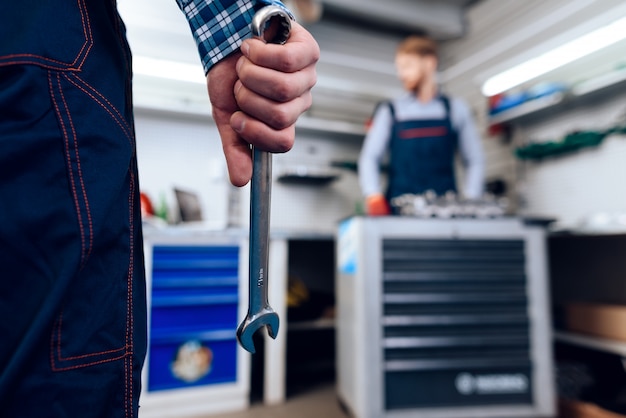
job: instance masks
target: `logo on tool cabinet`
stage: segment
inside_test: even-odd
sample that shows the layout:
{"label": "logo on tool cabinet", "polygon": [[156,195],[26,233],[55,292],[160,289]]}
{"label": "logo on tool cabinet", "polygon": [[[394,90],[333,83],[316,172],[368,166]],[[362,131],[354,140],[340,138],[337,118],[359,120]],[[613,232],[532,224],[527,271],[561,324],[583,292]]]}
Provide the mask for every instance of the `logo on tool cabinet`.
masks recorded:
{"label": "logo on tool cabinet", "polygon": [[501,374],[479,375],[473,375],[469,373],[459,373],[455,380],[455,386],[458,392],[463,395],[482,394],[507,394],[524,393],[528,391],[528,378],[522,374]]}
{"label": "logo on tool cabinet", "polygon": [[213,353],[211,349],[198,341],[187,341],[178,348],[176,355],[171,365],[172,374],[177,378],[185,382],[190,383],[194,382],[204,377],[210,373],[212,367],[213,357]]}

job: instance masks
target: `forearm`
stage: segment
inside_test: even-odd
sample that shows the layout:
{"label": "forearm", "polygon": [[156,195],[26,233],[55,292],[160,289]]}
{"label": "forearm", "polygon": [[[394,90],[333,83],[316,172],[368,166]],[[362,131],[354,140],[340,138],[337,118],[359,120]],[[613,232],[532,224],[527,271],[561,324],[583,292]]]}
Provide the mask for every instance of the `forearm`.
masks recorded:
{"label": "forearm", "polygon": [[358,166],[359,183],[363,194],[365,197],[381,193],[380,164],[387,150],[390,132],[391,115],[389,109],[385,106],[381,106],[376,113],[371,127],[364,141],[362,149],[359,157]]}
{"label": "forearm", "polygon": [[379,141],[384,138],[373,136],[368,136],[365,141],[363,148],[359,157],[358,166],[359,181],[362,193],[365,199],[366,213],[371,216],[382,216],[390,214],[391,211],[389,205],[381,191],[380,170],[380,161],[382,157],[382,151],[381,147],[385,145]]}
{"label": "forearm", "polygon": [[359,182],[363,196],[367,197],[373,194],[381,193],[380,182],[379,164],[375,157],[369,153],[364,148],[359,157],[358,164],[358,174]]}

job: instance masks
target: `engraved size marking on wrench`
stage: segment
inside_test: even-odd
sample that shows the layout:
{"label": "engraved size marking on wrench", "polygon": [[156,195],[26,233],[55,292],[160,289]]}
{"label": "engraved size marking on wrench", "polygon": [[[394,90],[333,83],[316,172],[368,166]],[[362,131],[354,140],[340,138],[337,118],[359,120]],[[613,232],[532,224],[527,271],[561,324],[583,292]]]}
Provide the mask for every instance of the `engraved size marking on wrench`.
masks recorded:
{"label": "engraved size marking on wrench", "polygon": [[264,270],[261,268],[259,271],[259,275],[257,281],[257,286],[260,287],[264,284]]}

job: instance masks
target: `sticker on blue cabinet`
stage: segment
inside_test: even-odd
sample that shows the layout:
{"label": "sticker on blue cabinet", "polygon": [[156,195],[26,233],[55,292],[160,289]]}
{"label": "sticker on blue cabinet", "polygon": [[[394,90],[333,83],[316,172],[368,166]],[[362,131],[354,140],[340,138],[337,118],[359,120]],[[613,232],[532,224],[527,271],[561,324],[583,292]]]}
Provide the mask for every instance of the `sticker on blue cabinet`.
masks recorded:
{"label": "sticker on blue cabinet", "polygon": [[192,383],[197,381],[208,375],[211,371],[213,362],[213,353],[211,349],[200,341],[192,340],[184,343],[178,347],[175,357],[171,364],[171,372],[176,378],[188,383]]}
{"label": "sticker on blue cabinet", "polygon": [[338,241],[339,248],[338,255],[339,269],[341,273],[348,274],[355,274],[356,272],[357,250],[358,238],[356,226],[353,219],[349,219],[342,222],[339,226],[339,234]]}

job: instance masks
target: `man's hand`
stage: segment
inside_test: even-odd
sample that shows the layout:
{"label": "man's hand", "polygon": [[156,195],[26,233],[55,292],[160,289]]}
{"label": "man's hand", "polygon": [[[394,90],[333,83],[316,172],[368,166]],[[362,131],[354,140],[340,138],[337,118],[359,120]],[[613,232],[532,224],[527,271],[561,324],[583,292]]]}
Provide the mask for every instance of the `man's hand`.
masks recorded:
{"label": "man's hand", "polygon": [[367,215],[372,216],[386,216],[391,214],[391,210],[389,205],[384,195],[380,194],[373,194],[366,197],[366,211]]}
{"label": "man's hand", "polygon": [[256,39],[245,40],[242,45],[241,52],[231,55],[211,68],[207,77],[208,90],[213,109],[213,113],[221,138],[231,183],[236,186],[242,186],[248,183],[252,174],[252,165],[250,144],[263,150],[276,153],[287,152],[292,148],[295,136],[295,123],[298,117],[310,107],[312,102],[311,89],[316,81],[315,64],[319,58],[319,47],[311,35],[296,22],[292,22],[292,26],[290,38],[285,45],[268,44]]}

